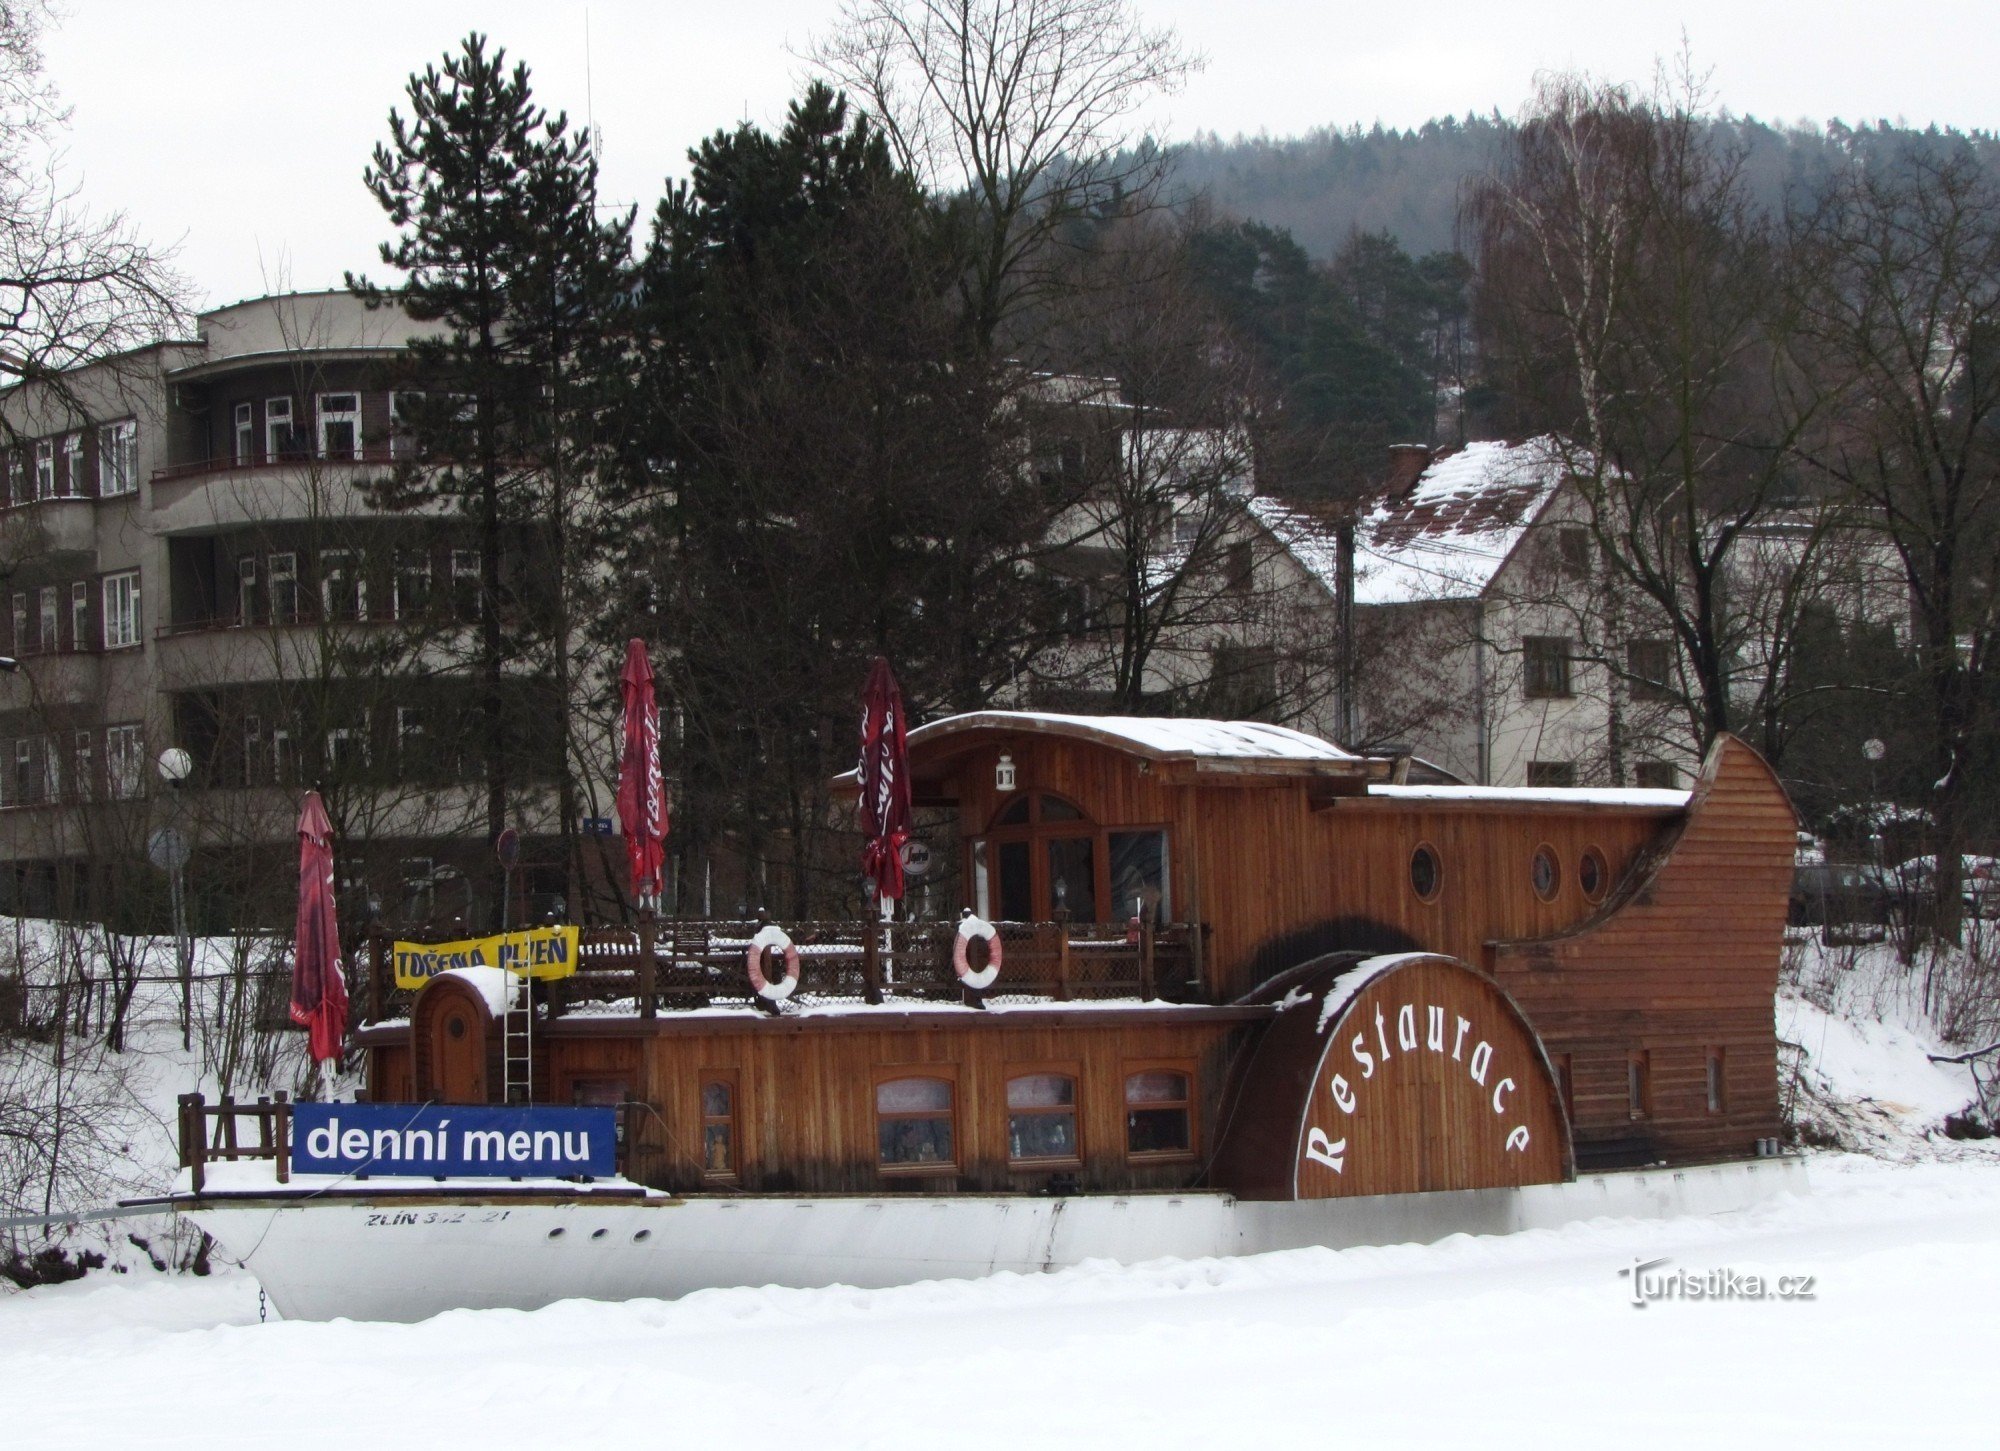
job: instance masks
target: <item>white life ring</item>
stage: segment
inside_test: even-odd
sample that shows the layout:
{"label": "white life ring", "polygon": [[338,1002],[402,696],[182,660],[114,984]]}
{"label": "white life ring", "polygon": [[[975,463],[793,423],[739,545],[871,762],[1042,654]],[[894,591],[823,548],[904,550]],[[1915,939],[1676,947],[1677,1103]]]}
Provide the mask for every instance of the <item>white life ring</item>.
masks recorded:
{"label": "white life ring", "polygon": [[[782,928],[773,923],[761,928],[751,940],[746,961],[748,976],[755,994],[773,1003],[785,1001],[797,990],[800,979],[800,955],[792,940]],[[768,948],[782,950],[786,970],[783,976],[774,982],[765,976],[762,965],[763,951]]]}
{"label": "white life ring", "polygon": [[[952,958],[955,974],[964,986],[982,991],[992,986],[997,979],[1003,958],[1001,940],[993,924],[976,915],[968,913],[959,923],[955,934]],[[975,937],[984,939],[987,944],[988,962],[983,969],[975,971],[970,968],[968,958],[968,943]]]}

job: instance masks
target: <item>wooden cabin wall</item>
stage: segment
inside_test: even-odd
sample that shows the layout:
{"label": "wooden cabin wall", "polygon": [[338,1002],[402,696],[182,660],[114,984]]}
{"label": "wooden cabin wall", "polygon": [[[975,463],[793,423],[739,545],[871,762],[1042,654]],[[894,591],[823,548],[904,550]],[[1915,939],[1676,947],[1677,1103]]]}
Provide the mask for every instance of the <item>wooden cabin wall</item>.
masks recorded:
{"label": "wooden cabin wall", "polygon": [[[1796,826],[1790,804],[1767,764],[1746,744],[1725,738],[1679,839],[1640,892],[1583,929],[1553,940],[1494,944],[1490,970],[1533,1020],[1551,1056],[1568,1067],[1578,1157],[1582,1164],[1716,1158],[1749,1154],[1756,1139],[1780,1134],[1774,1009]],[[1707,1093],[1707,1056],[1721,1052],[1723,1103],[1712,1113]],[[1641,1102],[1632,1103],[1631,1063],[1641,1054]]]}
{"label": "wooden cabin wall", "polygon": [[[1327,951],[1398,943],[1483,964],[1490,941],[1547,935],[1577,925],[1597,909],[1578,884],[1578,862],[1588,846],[1603,851],[1614,884],[1638,854],[1668,833],[1678,818],[1618,808],[1539,809],[1505,801],[1468,808],[1352,796],[1315,811],[1300,778],[1215,775],[1182,785],[1141,769],[1135,758],[1088,742],[1028,736],[970,753],[956,777],[967,837],[977,835],[1012,795],[994,791],[994,762],[1003,748],[1015,758],[1019,791],[1049,790],[1068,797],[1100,826],[1167,824],[1171,830],[1174,917],[1209,922],[1207,973],[1212,997],[1228,1002],[1280,971]],[[1422,902],[1410,888],[1410,856],[1421,842],[1438,852],[1443,882],[1434,902]],[[1556,850],[1560,881],[1553,900],[1539,899],[1529,878],[1536,849],[1545,844]],[[1356,940],[1356,924],[1343,919],[1364,919],[1373,926],[1373,941]]]}
{"label": "wooden cabin wall", "polygon": [[[1141,1009],[1093,1027],[1009,1027],[999,1015],[932,1028],[907,1025],[878,1028],[817,1023],[807,1032],[784,1020],[702,1020],[699,1031],[636,1036],[554,1037],[548,1039],[549,1074],[558,1102],[570,1102],[575,1082],[621,1080],[656,1112],[641,1110],[634,1120],[632,1176],[665,1189],[798,1193],[1035,1192],[1065,1173],[1082,1189],[1171,1189],[1202,1180],[1227,1061],[1245,1027],[1232,1021],[1152,1026]],[[902,1076],[942,1076],[953,1083],[955,1171],[880,1168],[874,1085]],[[1069,1073],[1077,1078],[1079,1165],[1009,1168],[1006,1080],[1018,1072]],[[1125,1075],[1151,1067],[1174,1067],[1193,1074],[1193,1146],[1188,1155],[1138,1160],[1126,1154]],[[740,1173],[720,1183],[703,1173],[700,1085],[718,1075],[734,1084]]]}

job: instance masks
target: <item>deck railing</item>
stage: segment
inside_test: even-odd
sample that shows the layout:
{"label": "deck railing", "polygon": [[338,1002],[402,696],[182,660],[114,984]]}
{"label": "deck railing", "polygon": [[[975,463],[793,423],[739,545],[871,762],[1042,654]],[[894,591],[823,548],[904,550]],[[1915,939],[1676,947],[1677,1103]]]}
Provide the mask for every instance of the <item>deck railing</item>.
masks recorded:
{"label": "deck railing", "polygon": [[223,1095],[217,1104],[208,1104],[200,1092],[180,1094],[178,1130],[180,1166],[191,1171],[193,1194],[203,1193],[207,1164],[218,1161],[263,1160],[274,1162],[277,1183],[290,1182],[290,1097],[281,1091],[274,1096],[261,1097],[253,1103],[239,1103],[230,1095]]}
{"label": "deck railing", "polygon": [[[758,1001],[747,972],[750,942],[763,924],[757,921],[664,919],[638,928],[593,927],[582,930],[577,973],[541,985],[549,1015],[619,1012],[655,1013]],[[1002,959],[998,980],[979,997],[990,1004],[1123,998],[1197,1000],[1203,997],[1197,929],[1186,923],[1160,927],[1051,921],[997,924]],[[953,968],[954,922],[876,923],[848,920],[781,924],[799,952],[799,982],[792,1003],[961,1001],[966,994]],[[396,1020],[409,1016],[412,992],[394,985],[386,937],[371,941],[364,1021]]]}

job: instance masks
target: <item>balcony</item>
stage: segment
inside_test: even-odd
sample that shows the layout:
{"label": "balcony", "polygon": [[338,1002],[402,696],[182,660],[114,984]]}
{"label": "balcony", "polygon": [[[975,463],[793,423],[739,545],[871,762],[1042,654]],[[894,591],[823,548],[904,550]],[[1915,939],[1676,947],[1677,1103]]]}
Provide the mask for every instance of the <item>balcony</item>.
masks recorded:
{"label": "balcony", "polygon": [[232,457],[189,461],[156,470],[151,477],[152,521],[159,531],[169,535],[206,534],[222,528],[378,515],[363,486],[373,479],[384,478],[402,461],[391,447],[378,444],[355,453],[323,454],[310,450],[240,460]]}
{"label": "balcony", "polygon": [[34,708],[83,706],[96,703],[101,692],[102,656],[97,650],[69,651],[28,652],[22,656],[22,677],[26,686],[27,704]]}
{"label": "balcony", "polygon": [[49,497],[9,506],[0,512],[5,528],[15,539],[14,552],[21,554],[41,552],[94,554],[96,549],[95,500],[84,497]]}

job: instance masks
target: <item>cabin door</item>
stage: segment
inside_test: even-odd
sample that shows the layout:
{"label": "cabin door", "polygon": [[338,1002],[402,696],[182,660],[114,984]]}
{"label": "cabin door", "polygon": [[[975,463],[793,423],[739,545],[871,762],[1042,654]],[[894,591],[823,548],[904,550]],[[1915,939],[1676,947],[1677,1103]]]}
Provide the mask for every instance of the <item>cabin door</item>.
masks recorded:
{"label": "cabin door", "polygon": [[471,1104],[488,1102],[486,1033],[484,1021],[471,1001],[456,997],[441,1008],[432,1019],[431,1061],[434,1092],[438,1102]]}

